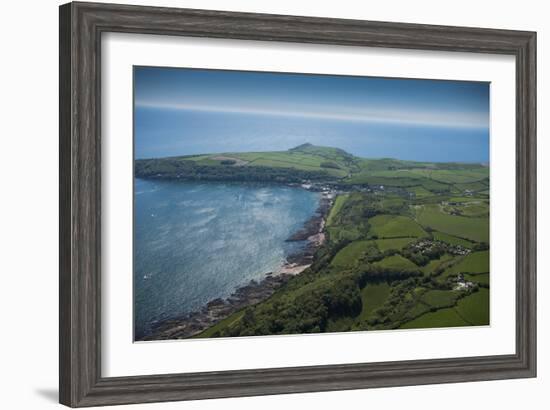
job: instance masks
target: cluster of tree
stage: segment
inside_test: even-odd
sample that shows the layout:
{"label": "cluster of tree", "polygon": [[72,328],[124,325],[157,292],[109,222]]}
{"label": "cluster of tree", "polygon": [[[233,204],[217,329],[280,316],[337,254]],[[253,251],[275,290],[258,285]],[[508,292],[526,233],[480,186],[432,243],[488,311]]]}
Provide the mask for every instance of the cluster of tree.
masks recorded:
{"label": "cluster of tree", "polygon": [[[364,262],[352,269],[336,272],[330,265],[330,260],[347,243],[327,244],[320,248],[316,256],[316,262],[302,274],[294,277],[265,302],[247,308],[241,318],[214,334],[213,337],[244,336],[275,334],[288,334],[325,332],[330,322],[342,317],[356,318],[362,311],[361,289],[373,283],[388,282],[391,288],[390,295],[383,305],[372,313],[369,319],[363,322],[357,322],[348,330],[383,329],[396,328],[413,318],[412,314],[419,315],[418,309],[414,309],[420,301],[414,289],[420,288],[446,290],[451,291],[455,285],[453,279],[442,283],[429,276],[425,276],[418,270],[401,270]],[[465,295],[477,291],[477,286],[463,294]],[[387,251],[381,254],[395,253],[395,251]],[[426,304],[426,311],[433,309]]]}
{"label": "cluster of tree", "polygon": [[353,269],[358,275],[358,280],[361,285],[373,280],[378,281],[382,280],[387,281],[402,280],[413,277],[419,277],[423,275],[420,269],[406,269],[390,268],[379,265],[368,263],[362,263]]}
{"label": "cluster of tree", "polygon": [[[408,208],[408,203],[402,198],[400,193],[394,193],[390,194],[386,193],[383,197],[373,194],[364,194],[364,199],[368,204],[365,210],[364,216],[368,218],[381,214],[386,214],[399,215],[404,213]],[[402,192],[406,195],[406,190]]]}
{"label": "cluster of tree", "polygon": [[[382,198],[378,195],[364,192],[354,192],[349,194],[339,213],[337,214],[334,225],[360,227],[365,228],[366,233],[368,230],[368,219],[380,214],[402,214],[404,210],[408,205],[400,198],[396,196],[389,198]],[[374,235],[370,236],[374,239],[376,239]]]}
{"label": "cluster of tree", "polygon": [[264,335],[269,334],[314,333],[325,331],[330,318],[335,318],[345,316],[356,316],[361,312],[362,306],[360,291],[356,275],[344,275],[337,280],[315,283],[311,290],[306,292],[284,292],[259,305],[248,307],[241,318],[231,325],[222,329],[212,336],[216,337]]}
{"label": "cluster of tree", "polygon": [[381,261],[383,259],[394,255],[400,252],[394,249],[388,249],[384,251],[380,251],[377,246],[373,243],[372,245],[367,247],[364,252],[361,258],[361,262],[369,264],[375,262]]}
{"label": "cluster of tree", "polygon": [[475,243],[472,247],[472,251],[482,251],[489,250],[489,244],[484,242],[480,242],[482,243]]}
{"label": "cluster of tree", "polygon": [[413,308],[416,303],[415,299],[412,295],[415,288],[425,279],[417,277],[410,277],[403,280],[390,282],[391,290],[390,294],[382,306],[376,309],[364,323],[358,326],[364,329],[380,329],[397,328],[400,324],[404,316]]}
{"label": "cluster of tree", "polygon": [[[367,266],[373,262],[377,262],[394,255],[399,254],[408,259],[418,266],[424,266],[429,263],[430,260],[439,259],[445,252],[445,246],[439,243],[434,243],[434,245],[426,250],[420,251],[410,246],[400,251],[396,249],[388,249],[383,251],[379,251],[375,244],[366,248],[362,256],[361,261]],[[377,239],[377,237],[373,237],[372,239]],[[399,272],[395,273],[399,275]]]}
{"label": "cluster of tree", "polygon": [[305,180],[318,181],[328,181],[336,179],[324,171],[308,171],[290,168],[286,168],[255,166],[248,166],[236,167],[231,164],[224,164],[225,161],[221,161],[220,165],[210,165],[198,164],[194,161],[190,160],[183,160],[175,158],[135,160],[135,176],[139,178],[150,178],[178,180],[223,181],[262,182],[295,183],[300,183]]}
{"label": "cluster of tree", "polygon": [[349,227],[355,230],[359,229],[366,234],[369,226],[368,219],[365,215],[369,214],[369,208],[371,207],[371,203],[366,199],[366,195],[362,193],[351,193],[343,204],[342,208],[335,217],[333,221],[333,225],[345,228]]}
{"label": "cluster of tree", "polygon": [[414,263],[419,266],[424,266],[428,264],[432,260],[438,259],[445,253],[447,249],[446,245],[440,242],[432,242],[430,245],[420,250],[414,244],[410,245],[401,251],[401,255],[406,258],[410,260]]}
{"label": "cluster of tree", "polygon": [[[387,329],[398,328],[403,324],[429,311],[435,311],[442,308],[454,306],[459,299],[476,292],[479,290],[479,286],[475,285],[471,288],[460,293],[452,292],[455,284],[452,280],[442,283],[434,280],[434,278],[424,276],[418,277],[419,276],[390,282],[391,290],[390,294],[382,306],[376,309],[365,322],[357,325],[356,329]],[[421,296],[415,290],[419,288],[446,290],[452,293],[454,297],[449,300],[449,303],[437,306],[432,306],[421,301]]]}
{"label": "cluster of tree", "polygon": [[[329,319],[345,316],[356,316],[362,311],[362,305],[360,291],[364,282],[359,271],[337,272],[336,279],[324,280],[325,276],[333,274],[330,263],[334,256],[351,241],[344,240],[339,242],[328,241],[316,251],[313,264],[299,275],[293,277],[269,299],[257,305],[248,307],[241,318],[213,335],[215,337],[276,334],[313,333],[326,331]],[[307,287],[308,291],[301,291]]]}
{"label": "cluster of tree", "polygon": [[316,251],[312,264],[308,270],[314,272],[320,272],[325,269],[329,267],[330,263],[336,254],[342,249],[348,245],[351,241],[345,239],[337,242],[335,241],[328,241]]}

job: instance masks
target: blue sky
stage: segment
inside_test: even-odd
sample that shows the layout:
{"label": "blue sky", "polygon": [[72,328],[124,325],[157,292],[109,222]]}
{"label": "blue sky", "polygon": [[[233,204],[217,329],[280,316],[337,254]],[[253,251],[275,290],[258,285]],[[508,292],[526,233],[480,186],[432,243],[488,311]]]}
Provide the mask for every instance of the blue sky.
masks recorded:
{"label": "blue sky", "polygon": [[389,157],[417,160],[487,162],[489,154],[489,83],[296,74],[170,68],[134,67],[135,115],[135,153],[137,158],[219,152],[284,150],[305,142],[339,147],[362,157]]}

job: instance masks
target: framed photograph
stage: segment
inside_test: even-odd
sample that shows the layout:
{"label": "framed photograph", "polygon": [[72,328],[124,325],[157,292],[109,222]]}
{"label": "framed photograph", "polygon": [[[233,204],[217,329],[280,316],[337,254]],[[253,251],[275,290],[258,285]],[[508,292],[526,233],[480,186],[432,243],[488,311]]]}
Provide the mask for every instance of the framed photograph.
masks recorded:
{"label": "framed photograph", "polygon": [[536,34],[532,32],[71,2],[60,7],[60,403],[73,407],[536,377]]}

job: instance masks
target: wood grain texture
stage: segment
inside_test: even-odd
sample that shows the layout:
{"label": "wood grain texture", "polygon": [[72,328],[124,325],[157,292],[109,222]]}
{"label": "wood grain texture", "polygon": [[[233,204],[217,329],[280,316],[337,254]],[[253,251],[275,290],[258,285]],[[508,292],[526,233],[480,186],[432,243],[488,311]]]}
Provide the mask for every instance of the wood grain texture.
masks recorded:
{"label": "wood grain texture", "polygon": [[[288,393],[532,377],[536,375],[536,46],[536,34],[531,32],[318,18],[88,3],[70,3],[60,7],[60,321],[60,403],[73,407]],[[517,182],[517,264],[516,268],[517,296],[516,353],[512,355],[305,367],[110,378],[101,377],[100,315],[101,275],[101,159],[100,94],[101,34],[105,32],[119,32],[355,46],[507,54],[515,56],[517,73]]]}

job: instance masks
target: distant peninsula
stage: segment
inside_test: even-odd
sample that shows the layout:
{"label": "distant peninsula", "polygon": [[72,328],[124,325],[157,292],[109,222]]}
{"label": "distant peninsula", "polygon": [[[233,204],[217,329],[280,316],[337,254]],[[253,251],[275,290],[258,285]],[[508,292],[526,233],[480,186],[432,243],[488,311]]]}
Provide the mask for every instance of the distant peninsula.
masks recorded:
{"label": "distant peninsula", "polygon": [[148,178],[211,181],[273,182],[288,183],[321,182],[344,186],[357,185],[385,185],[391,187],[402,187],[423,186],[427,189],[437,192],[450,192],[452,183],[444,176],[450,171],[481,170],[483,176],[488,176],[488,168],[485,164],[423,162],[407,161],[389,158],[375,159],[368,159],[357,157],[338,148],[316,146],[306,143],[285,151],[221,153],[146,159],[136,159],[135,164],[135,177],[140,178]]}

